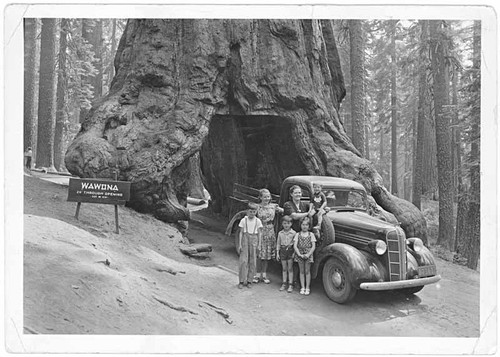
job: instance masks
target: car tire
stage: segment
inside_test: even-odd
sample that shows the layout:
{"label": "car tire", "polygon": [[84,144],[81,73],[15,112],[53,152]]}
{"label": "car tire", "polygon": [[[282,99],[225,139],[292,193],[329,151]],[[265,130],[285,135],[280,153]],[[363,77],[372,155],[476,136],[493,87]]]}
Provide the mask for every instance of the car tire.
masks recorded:
{"label": "car tire", "polygon": [[347,303],[353,299],[357,291],[353,286],[349,273],[347,264],[342,260],[335,257],[332,257],[328,259],[323,268],[323,284],[326,295],[333,301],[340,304]]}
{"label": "car tire", "polygon": [[325,215],[323,218],[321,226],[322,246],[327,246],[335,242],[335,230],[333,225],[330,219]]}
{"label": "car tire", "polygon": [[401,292],[406,295],[412,295],[417,293],[421,291],[424,287],[425,286],[416,286],[418,287],[414,287],[401,289]]}

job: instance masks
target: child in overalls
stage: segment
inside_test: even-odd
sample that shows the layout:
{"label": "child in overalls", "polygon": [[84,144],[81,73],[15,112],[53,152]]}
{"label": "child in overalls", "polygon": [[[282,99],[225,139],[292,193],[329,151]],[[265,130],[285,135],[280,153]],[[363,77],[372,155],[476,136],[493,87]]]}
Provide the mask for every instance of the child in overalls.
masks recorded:
{"label": "child in overalls", "polygon": [[240,230],[239,235],[239,243],[238,247],[239,257],[239,281],[238,288],[240,289],[246,286],[250,289],[252,279],[256,272],[256,251],[261,248],[262,237],[261,239],[263,225],[260,219],[256,217],[257,210],[258,206],[253,203],[249,203],[248,207],[247,214],[239,223]]}

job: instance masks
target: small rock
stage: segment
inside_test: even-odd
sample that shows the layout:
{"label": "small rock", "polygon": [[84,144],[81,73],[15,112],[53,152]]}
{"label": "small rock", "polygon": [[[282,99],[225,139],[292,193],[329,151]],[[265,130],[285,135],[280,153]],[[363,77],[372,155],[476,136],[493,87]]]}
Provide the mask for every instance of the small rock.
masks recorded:
{"label": "small rock", "polygon": [[79,289],[80,287],[76,285],[75,285],[70,286],[74,289]]}

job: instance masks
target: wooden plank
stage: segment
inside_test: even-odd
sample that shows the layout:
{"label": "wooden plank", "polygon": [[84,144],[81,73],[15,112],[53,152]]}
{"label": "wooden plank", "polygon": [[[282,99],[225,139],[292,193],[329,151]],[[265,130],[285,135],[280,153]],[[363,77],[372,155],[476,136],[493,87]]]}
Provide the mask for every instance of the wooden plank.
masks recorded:
{"label": "wooden plank", "polygon": [[[259,198],[260,192],[259,190],[251,187],[236,183],[234,183],[233,188],[233,194],[237,193],[236,192],[244,194],[248,196],[253,197],[257,199]],[[278,195],[271,193],[271,201],[274,202],[279,202],[279,195]]]}

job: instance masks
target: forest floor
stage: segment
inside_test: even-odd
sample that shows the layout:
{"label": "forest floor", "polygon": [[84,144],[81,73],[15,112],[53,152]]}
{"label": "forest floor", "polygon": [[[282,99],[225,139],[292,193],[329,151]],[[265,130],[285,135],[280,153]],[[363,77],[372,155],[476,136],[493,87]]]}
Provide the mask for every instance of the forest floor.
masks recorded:
{"label": "forest floor", "polygon": [[311,296],[298,295],[297,290],[290,294],[278,291],[280,283],[279,268],[275,263],[270,269],[271,285],[259,284],[241,290],[237,288],[237,261],[232,240],[223,234],[226,221],[203,210],[194,212],[189,234],[190,242],[212,244],[214,250],[204,259],[189,258],[178,251],[183,239],[176,229],[147,215],[119,206],[120,234],[115,234],[114,209],[113,205],[82,204],[78,220],[74,218],[76,203],[67,201],[67,186],[40,179],[51,176],[33,172],[24,176],[24,333],[35,334],[244,335],[394,336],[473,337],[479,335],[479,273],[437,258],[438,271],[443,277],[439,283],[425,288],[417,295],[409,297],[392,292],[360,292],[350,305],[337,305],[324,295],[321,279],[313,281]]}

